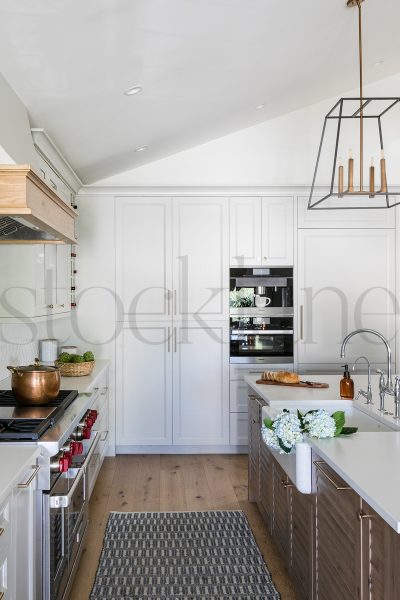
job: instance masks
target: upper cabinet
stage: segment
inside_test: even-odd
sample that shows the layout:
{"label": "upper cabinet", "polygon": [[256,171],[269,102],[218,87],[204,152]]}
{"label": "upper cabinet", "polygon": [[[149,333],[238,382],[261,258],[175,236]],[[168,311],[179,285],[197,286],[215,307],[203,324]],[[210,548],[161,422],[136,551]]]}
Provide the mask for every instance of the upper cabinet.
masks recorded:
{"label": "upper cabinet", "polygon": [[299,229],[318,228],[340,229],[357,228],[381,228],[390,229],[395,228],[396,222],[396,210],[380,209],[361,210],[359,209],[347,209],[309,210],[307,209],[309,197],[298,197],[298,225]]}
{"label": "upper cabinet", "polygon": [[70,312],[71,308],[70,298],[71,288],[71,249],[69,245],[55,244],[28,244],[20,245],[9,244],[0,246],[1,279],[0,292],[0,319],[20,319],[54,315]]}
{"label": "upper cabinet", "polygon": [[200,319],[219,320],[228,317],[229,266],[228,255],[228,207],[226,198],[195,197],[187,198],[141,197],[117,197],[116,216],[116,288],[119,305],[117,312],[117,320],[153,320],[175,319],[196,320]]}
{"label": "upper cabinet", "polygon": [[294,212],[294,201],[292,197],[236,197],[230,199],[230,266],[289,266],[293,264]]}

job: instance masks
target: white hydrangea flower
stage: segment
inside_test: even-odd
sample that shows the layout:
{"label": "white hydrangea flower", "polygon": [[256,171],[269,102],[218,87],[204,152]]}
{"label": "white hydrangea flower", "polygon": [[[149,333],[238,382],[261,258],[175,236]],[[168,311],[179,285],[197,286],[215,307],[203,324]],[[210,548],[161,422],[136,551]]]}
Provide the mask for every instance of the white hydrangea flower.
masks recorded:
{"label": "white hydrangea flower", "polygon": [[291,449],[299,442],[303,441],[303,435],[301,431],[301,423],[297,416],[293,413],[282,411],[273,422],[273,428],[277,436],[282,442],[285,447]]}
{"label": "white hydrangea flower", "polygon": [[309,437],[324,438],[334,437],[336,429],[336,424],[334,419],[329,414],[326,410],[320,409],[315,412],[309,413],[304,416],[304,420],[307,429]]}
{"label": "white hydrangea flower", "polygon": [[282,451],[279,446],[278,439],[274,431],[274,430],[268,428],[263,425],[261,431],[262,437],[267,446],[268,446],[275,450],[282,452]]}

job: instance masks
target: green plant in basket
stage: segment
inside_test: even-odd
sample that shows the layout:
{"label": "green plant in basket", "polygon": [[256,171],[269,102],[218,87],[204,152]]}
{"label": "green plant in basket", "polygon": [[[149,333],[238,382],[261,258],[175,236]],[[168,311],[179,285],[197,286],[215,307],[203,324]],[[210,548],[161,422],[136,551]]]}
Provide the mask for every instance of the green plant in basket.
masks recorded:
{"label": "green plant in basket", "polygon": [[64,363],[69,363],[71,360],[71,356],[69,353],[65,352],[61,353],[58,359],[59,362]]}
{"label": "green plant in basket", "polygon": [[81,363],[85,362],[84,356],[76,354],[71,356],[71,362],[74,363]]}
{"label": "green plant in basket", "polygon": [[86,351],[83,355],[84,359],[86,362],[93,361],[95,360],[94,355],[92,351]]}

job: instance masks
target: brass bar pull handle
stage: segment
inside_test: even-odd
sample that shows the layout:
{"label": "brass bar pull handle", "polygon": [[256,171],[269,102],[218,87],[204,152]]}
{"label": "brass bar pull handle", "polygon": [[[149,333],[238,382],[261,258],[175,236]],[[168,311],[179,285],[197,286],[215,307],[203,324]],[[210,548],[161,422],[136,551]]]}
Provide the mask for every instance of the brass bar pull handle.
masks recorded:
{"label": "brass bar pull handle", "polygon": [[294,487],[294,484],[291,483],[286,480],[283,479],[282,478],[281,483],[285,489],[292,487]]}
{"label": "brass bar pull handle", "polygon": [[0,526],[0,538],[1,536],[4,532],[4,528],[1,528]]}
{"label": "brass bar pull handle", "polygon": [[24,489],[28,488],[30,484],[36,476],[40,468],[40,466],[38,465],[36,466],[32,466],[33,470],[32,474],[31,475],[26,482],[21,483],[17,484],[16,488],[24,488]]}
{"label": "brass bar pull handle", "polygon": [[176,289],[174,289],[173,292],[173,297],[174,315],[178,314],[177,313],[177,296]]}
{"label": "brass bar pull handle", "polygon": [[174,351],[176,354],[177,350],[177,329],[178,328],[174,327]]}
{"label": "brass bar pull handle", "polygon": [[169,290],[167,290],[167,313],[169,317],[171,314],[171,291]]}
{"label": "brass bar pull handle", "polygon": [[362,510],[357,513],[358,520],[361,521],[364,519],[370,519],[374,518],[374,515],[370,515],[363,512],[365,511]]}
{"label": "brass bar pull handle", "polygon": [[168,327],[167,334],[167,350],[169,354],[171,350],[171,342],[170,338],[171,336],[171,332],[170,327]]}
{"label": "brass bar pull handle", "polygon": [[300,340],[303,340],[304,336],[304,322],[303,324],[304,318],[304,308],[302,304],[300,307],[300,324],[299,328],[300,332]]}
{"label": "brass bar pull handle", "polygon": [[351,486],[341,486],[339,485],[323,470],[322,465],[326,465],[326,461],[313,461],[313,462],[316,467],[332,486],[338,491],[351,490]]}

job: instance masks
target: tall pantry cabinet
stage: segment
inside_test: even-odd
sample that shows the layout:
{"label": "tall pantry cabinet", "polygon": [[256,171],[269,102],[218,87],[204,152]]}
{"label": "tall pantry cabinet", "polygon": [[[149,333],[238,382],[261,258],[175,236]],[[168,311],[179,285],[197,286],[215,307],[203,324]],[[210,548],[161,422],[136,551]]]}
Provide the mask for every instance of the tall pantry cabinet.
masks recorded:
{"label": "tall pantry cabinet", "polygon": [[229,443],[229,316],[228,312],[229,272],[228,199],[219,197],[121,197],[116,199],[116,274],[117,320],[120,324],[117,342],[117,396],[120,405],[117,409],[117,436],[119,452],[134,451],[136,446],[197,445],[219,446]]}

